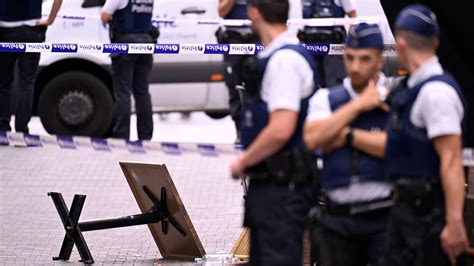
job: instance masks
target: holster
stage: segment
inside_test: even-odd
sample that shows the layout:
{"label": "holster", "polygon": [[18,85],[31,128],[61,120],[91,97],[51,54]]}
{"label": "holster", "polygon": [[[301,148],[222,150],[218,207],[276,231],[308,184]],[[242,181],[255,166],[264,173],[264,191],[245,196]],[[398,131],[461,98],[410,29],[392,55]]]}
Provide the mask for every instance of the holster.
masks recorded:
{"label": "holster", "polygon": [[310,182],[319,177],[319,171],[316,166],[316,156],[311,152],[303,148],[294,148],[272,156],[263,162],[255,166],[248,169],[246,173],[250,178],[250,180],[268,181],[286,184],[289,183],[301,184]]}
{"label": "holster", "polygon": [[[111,43],[115,43],[120,42],[121,37],[127,34],[116,30],[113,30],[112,27],[109,27],[109,35],[111,42]],[[159,28],[152,26],[151,30],[148,33],[150,36],[152,40],[152,43],[157,43],[159,38],[160,34]]]}
{"label": "holster", "polygon": [[416,178],[411,178],[409,179],[402,179],[397,181],[395,187],[395,193],[397,201],[403,202],[408,204],[414,210],[417,215],[425,215],[432,211],[433,208],[437,206],[444,206],[444,198],[442,189],[438,178],[424,179],[420,180],[416,180]]}
{"label": "holster", "polygon": [[160,31],[158,27],[152,26],[152,27],[149,33],[152,39],[152,42],[156,44],[158,41],[158,39],[160,35]]}
{"label": "holster", "polygon": [[249,56],[243,59],[242,66],[242,80],[245,85],[245,90],[244,99],[247,103],[248,101],[252,102],[253,96],[259,95],[258,82],[260,72],[259,69],[259,59],[255,56]]}

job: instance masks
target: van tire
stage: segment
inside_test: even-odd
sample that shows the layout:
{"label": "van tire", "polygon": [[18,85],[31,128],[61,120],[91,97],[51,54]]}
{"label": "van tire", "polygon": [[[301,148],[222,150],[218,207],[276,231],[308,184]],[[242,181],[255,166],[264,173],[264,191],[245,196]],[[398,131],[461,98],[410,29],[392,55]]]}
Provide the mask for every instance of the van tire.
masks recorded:
{"label": "van tire", "polygon": [[225,111],[209,111],[205,112],[206,115],[213,119],[220,119],[225,118],[228,114],[229,116],[229,113]]}
{"label": "van tire", "polygon": [[112,124],[114,107],[113,99],[109,88],[98,78],[87,72],[71,71],[59,75],[47,83],[40,95],[38,106],[38,113],[42,123],[47,132],[51,134],[64,135],[72,135],[102,137],[109,133]]}

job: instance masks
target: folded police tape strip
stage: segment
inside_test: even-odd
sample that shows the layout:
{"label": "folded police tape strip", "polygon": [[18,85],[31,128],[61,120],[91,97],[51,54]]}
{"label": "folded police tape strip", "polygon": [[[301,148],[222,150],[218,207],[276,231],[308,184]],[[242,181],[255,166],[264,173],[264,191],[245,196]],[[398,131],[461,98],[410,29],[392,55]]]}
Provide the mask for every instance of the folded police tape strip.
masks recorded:
{"label": "folded police tape strip", "polygon": [[[106,44],[94,43],[20,43],[0,42],[0,53],[58,53],[81,54],[89,54],[93,53],[98,54],[180,54],[178,55],[200,54],[209,55],[209,54],[232,55],[254,55],[264,50],[263,44],[147,44],[125,43],[110,43]],[[343,55],[345,48],[345,44],[302,44],[311,53],[317,55]],[[394,44],[387,44],[384,48],[384,55],[396,56],[396,48]]]}
{"label": "folded police tape strip", "polygon": [[[348,26],[364,22],[366,23],[373,24],[387,23],[387,20],[382,20],[377,16],[364,16],[366,17],[346,18],[323,18],[301,19],[289,19],[287,23],[288,25],[309,26],[317,27],[318,26]],[[220,19],[195,19],[167,18],[162,18],[156,17],[152,19],[152,23],[159,25],[191,24],[200,25],[209,25],[245,27],[252,25],[251,20],[238,20],[234,19],[230,20]],[[90,19],[96,20],[100,19],[100,16],[74,15],[67,15],[59,14],[57,18],[68,20],[77,20],[82,21]]]}
{"label": "folded police tape strip", "polygon": [[[184,153],[197,153],[204,156],[235,155],[240,154],[243,150],[242,145],[224,144],[205,144],[187,143],[165,142],[135,141],[129,141],[121,139],[106,139],[86,137],[58,136],[51,135],[43,136],[0,131],[0,146],[38,147],[58,147],[62,149],[75,150],[86,148],[92,149],[99,152],[126,151],[135,154],[146,154],[159,152],[170,155],[180,155]],[[463,150],[463,162],[464,166],[474,167],[474,148],[467,148]]]}
{"label": "folded police tape strip", "polygon": [[122,139],[107,139],[88,137],[61,136],[49,135],[44,136],[0,131],[0,146],[31,147],[58,147],[62,149],[72,150],[91,149],[101,152],[126,151],[133,154],[162,153],[172,155],[180,155],[184,153],[197,153],[206,156],[233,155],[241,153],[243,148],[239,145],[229,144],[206,144],[186,143],[164,142],[138,141],[129,141]]}

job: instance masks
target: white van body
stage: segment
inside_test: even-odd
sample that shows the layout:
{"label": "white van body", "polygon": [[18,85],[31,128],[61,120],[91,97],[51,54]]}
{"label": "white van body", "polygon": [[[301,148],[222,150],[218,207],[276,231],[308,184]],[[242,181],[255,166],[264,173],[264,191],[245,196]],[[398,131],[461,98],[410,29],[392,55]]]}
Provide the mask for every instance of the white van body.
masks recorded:
{"label": "white van body", "polygon": [[[67,53],[60,54],[44,53],[41,57],[36,89],[35,102],[38,106],[38,112],[47,131],[56,134],[87,135],[103,135],[109,130],[114,106],[109,103],[112,98],[111,62],[110,55],[98,53],[83,54]],[[228,108],[228,93],[222,78],[225,70],[222,55],[154,55],[154,65],[150,80],[150,91],[154,112],[191,111],[204,111],[212,117],[218,118],[226,115]],[[82,43],[86,44],[109,43],[108,25],[104,25],[98,18],[102,7],[98,5],[91,7],[83,7],[83,4],[101,0],[64,0],[59,15],[74,16],[85,16],[87,19],[72,19],[59,16],[53,25],[47,29],[46,43]],[[218,0],[155,0],[153,19],[218,19]],[[203,25],[184,23],[159,23],[160,35],[157,43],[170,44],[205,44],[216,43],[215,33],[218,29],[218,25]],[[360,16],[379,15],[385,18],[379,2],[374,0],[359,0],[363,9],[358,10]],[[291,0],[290,18],[301,18],[301,0]],[[100,109],[102,123],[88,123],[97,112],[94,107]],[[48,14],[53,0],[45,0],[43,7],[44,16]],[[389,42],[393,42],[390,30],[384,32]],[[91,108],[94,110],[77,114],[76,111]],[[98,105],[97,99],[108,103]],[[296,33],[296,26],[290,29]],[[93,90],[84,88],[93,86]],[[71,105],[75,107],[67,111]]]}

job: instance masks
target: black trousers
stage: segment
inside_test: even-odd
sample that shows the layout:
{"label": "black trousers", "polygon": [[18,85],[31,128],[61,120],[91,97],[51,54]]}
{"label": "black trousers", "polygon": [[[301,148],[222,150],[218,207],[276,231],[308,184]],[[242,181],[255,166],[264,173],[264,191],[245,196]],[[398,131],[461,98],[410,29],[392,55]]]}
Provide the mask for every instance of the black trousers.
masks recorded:
{"label": "black trousers", "polygon": [[435,204],[428,211],[421,214],[412,204],[399,200],[395,204],[390,215],[389,222],[389,238],[388,251],[386,259],[386,266],[404,265],[423,266],[450,266],[449,259],[442,249],[440,241],[440,235],[445,223],[445,212],[442,203]]}
{"label": "black trousers", "polygon": [[231,55],[224,55],[224,59],[226,70],[224,76],[229,95],[229,111],[232,118],[235,124],[237,132],[238,138],[240,138],[241,120],[241,101],[238,90],[237,91],[236,86],[242,84],[242,68],[243,62],[247,56]]}
{"label": "black trousers", "polygon": [[[137,118],[137,124],[138,138],[141,140],[150,140],[153,135],[153,117],[151,99],[149,92],[149,78],[153,64],[153,55],[114,55],[112,58],[113,82],[115,105],[115,121],[113,131],[113,137],[117,138],[130,139],[131,96],[133,95],[135,102],[135,106]],[[117,39],[116,42],[131,43],[151,43],[151,37],[147,34],[125,34]]]}
{"label": "black trousers", "polygon": [[315,228],[316,232],[313,233],[313,239],[317,239],[321,243],[313,243],[319,247],[317,256],[319,260],[317,265],[326,266],[343,266],[347,265],[356,266],[365,266],[369,264],[372,266],[378,266],[383,265],[383,259],[386,251],[387,235],[387,224],[389,209],[383,209],[353,216],[347,215],[338,215],[324,214],[320,224]]}
{"label": "black trousers", "polygon": [[[0,53],[0,130],[7,131],[11,130],[10,122],[12,111],[15,116],[15,130],[19,132],[29,133],[28,124],[31,118],[32,113],[34,89],[39,61],[40,57],[40,53]],[[23,26],[14,28],[0,28],[0,42],[44,42],[46,27],[31,27]],[[15,64],[18,66],[19,90],[17,102],[12,102],[12,94]]]}
{"label": "black trousers", "polygon": [[346,76],[345,65],[344,67],[343,57],[338,55],[316,55],[315,59],[317,63],[320,80],[320,87],[326,88],[341,84],[343,80]]}
{"label": "black trousers", "polygon": [[281,185],[270,182],[251,182],[249,188],[245,205],[245,211],[244,226],[248,227],[250,231],[250,260],[249,265],[274,266],[283,266],[302,265],[302,261],[303,251],[302,247],[303,241],[303,235],[307,213],[310,207],[311,200],[312,188],[310,184],[303,186],[296,186],[292,191],[288,185]]}

